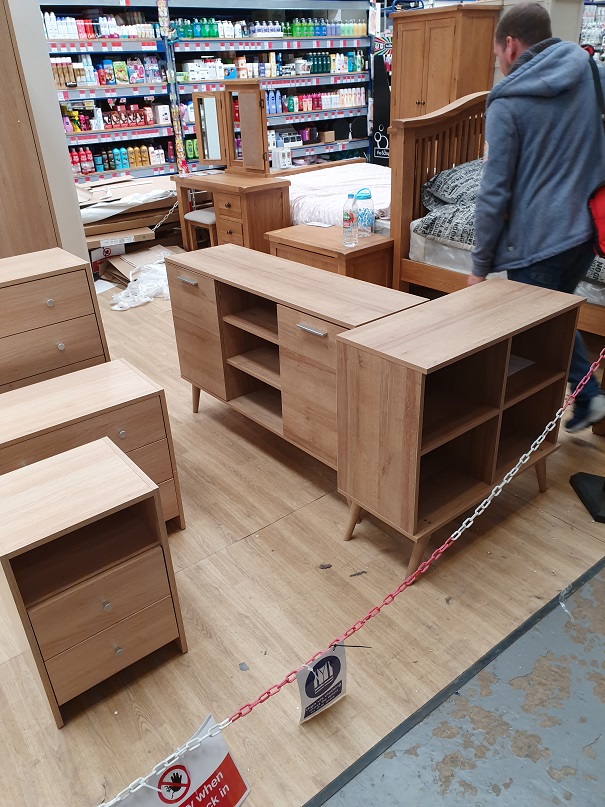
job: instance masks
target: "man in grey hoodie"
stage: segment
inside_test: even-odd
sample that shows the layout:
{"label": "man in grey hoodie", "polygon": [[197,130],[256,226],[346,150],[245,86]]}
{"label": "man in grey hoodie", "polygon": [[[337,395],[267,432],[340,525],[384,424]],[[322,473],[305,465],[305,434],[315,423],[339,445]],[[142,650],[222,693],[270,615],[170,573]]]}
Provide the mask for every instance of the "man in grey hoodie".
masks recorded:
{"label": "man in grey hoodie", "polygon": [[[593,189],[605,180],[605,137],[588,55],[579,45],[552,37],[549,14],[537,3],[523,3],[510,10],[500,21],[496,31],[494,50],[505,78],[491,90],[487,100],[485,160],[476,207],[473,271],[468,285],[484,281],[489,272],[507,270],[509,279],[571,293],[585,274],[593,258],[592,224],[586,203]],[[592,378],[577,398],[573,415],[565,424],[567,431],[576,432],[605,418],[605,397]],[[582,337],[576,333],[569,378],[573,389],[588,371],[589,364]],[[605,71],[601,71],[601,80],[605,86]]]}

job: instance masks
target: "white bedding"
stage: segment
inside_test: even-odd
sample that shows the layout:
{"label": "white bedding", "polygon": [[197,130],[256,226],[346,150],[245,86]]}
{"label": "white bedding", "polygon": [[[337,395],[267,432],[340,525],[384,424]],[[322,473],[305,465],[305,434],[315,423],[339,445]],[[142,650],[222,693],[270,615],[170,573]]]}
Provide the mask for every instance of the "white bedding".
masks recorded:
{"label": "white bedding", "polygon": [[370,188],[377,218],[389,217],[390,213],[390,193],[391,173],[389,168],[366,163],[355,163],[321,169],[288,176],[291,185],[289,190],[292,222],[293,225],[314,222],[318,222],[341,227],[343,207],[349,192],[355,193],[362,188]]}
{"label": "white bedding", "polygon": [[[411,223],[410,259],[464,274],[470,274],[472,270],[471,251],[466,246],[455,247],[451,241],[446,244],[413,231],[417,221]],[[605,285],[585,280],[579,283],[575,293],[596,305],[605,306]],[[488,279],[499,277],[506,279],[506,272],[488,274]]]}

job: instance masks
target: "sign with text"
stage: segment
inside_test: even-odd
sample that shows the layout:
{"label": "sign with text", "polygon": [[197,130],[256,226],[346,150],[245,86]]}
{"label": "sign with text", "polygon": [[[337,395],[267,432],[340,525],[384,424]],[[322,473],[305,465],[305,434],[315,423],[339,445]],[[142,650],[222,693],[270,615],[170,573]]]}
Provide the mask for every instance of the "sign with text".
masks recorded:
{"label": "sign with text", "polygon": [[[203,740],[199,747],[185,752],[178,760],[159,775],[151,777],[148,781],[149,787],[144,787],[124,799],[122,803],[130,807],[163,807],[163,805],[175,805],[175,807],[238,807],[243,803],[250,791],[248,786],[233,760],[222,734]],[[216,723],[210,715],[193,737],[203,736]]]}
{"label": "sign with text", "polygon": [[336,645],[298,673],[297,678],[301,700],[300,723],[310,719],[334,704],[338,700],[343,697],[346,691],[346,663],[345,648],[341,645]]}

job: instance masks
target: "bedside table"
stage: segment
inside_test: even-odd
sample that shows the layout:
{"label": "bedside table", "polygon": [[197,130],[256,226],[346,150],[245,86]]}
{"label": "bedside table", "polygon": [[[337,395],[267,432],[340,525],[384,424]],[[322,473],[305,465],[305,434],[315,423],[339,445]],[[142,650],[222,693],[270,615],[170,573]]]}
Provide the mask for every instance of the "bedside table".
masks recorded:
{"label": "bedside table", "polygon": [[265,236],[270,244],[270,251],[272,255],[301,263],[331,272],[362,280],[383,286],[391,287],[393,255],[393,239],[374,234],[359,239],[358,245],[354,247],[344,247],[342,229],[334,226],[325,228],[306,225],[297,225],[267,232]]}
{"label": "bedside table", "polygon": [[185,635],[157,486],[107,437],[0,476],[0,589],[25,657],[33,667],[35,679],[41,681],[58,728],[64,726],[61,705],[171,641],[186,653]]}

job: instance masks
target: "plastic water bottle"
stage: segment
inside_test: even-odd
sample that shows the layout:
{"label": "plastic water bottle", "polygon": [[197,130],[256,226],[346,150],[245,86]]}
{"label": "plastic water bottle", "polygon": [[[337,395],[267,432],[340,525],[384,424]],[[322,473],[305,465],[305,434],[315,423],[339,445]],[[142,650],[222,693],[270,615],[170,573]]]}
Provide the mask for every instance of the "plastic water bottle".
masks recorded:
{"label": "plastic water bottle", "polygon": [[343,211],[343,244],[347,247],[355,247],[358,243],[358,209],[355,194],[349,192],[347,201],[344,206]]}
{"label": "plastic water bottle", "polygon": [[375,214],[375,210],[370,189],[366,188],[362,188],[357,192],[356,197],[358,204],[358,231],[359,237],[365,237],[370,235],[374,232]]}

